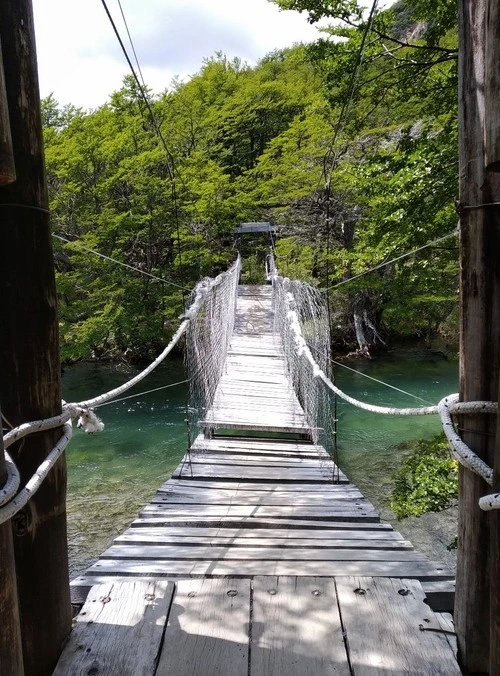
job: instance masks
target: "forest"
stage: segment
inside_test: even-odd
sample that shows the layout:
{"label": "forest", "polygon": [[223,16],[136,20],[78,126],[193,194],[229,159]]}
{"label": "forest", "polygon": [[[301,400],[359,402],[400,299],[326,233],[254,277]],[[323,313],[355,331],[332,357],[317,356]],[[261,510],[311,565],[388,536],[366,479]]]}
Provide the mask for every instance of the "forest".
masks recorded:
{"label": "forest", "polygon": [[[389,8],[370,14],[353,0],[274,0],[281,8],[305,11],[311,22],[330,20],[317,42],[270,53],[254,67],[220,53],[206,59],[190,81],[168,83],[161,94],[146,89],[146,98],[130,75],[100,108],[90,111],[59,105],[52,95],[42,101],[46,162],[58,283],[62,360],[68,362],[89,358],[139,360],[156,354],[173,332],[196,280],[223,271],[236,255],[235,225],[245,221],[269,221],[279,228],[274,250],[279,273],[310,282],[326,293],[335,351],[370,355],[399,339],[418,339],[429,345],[436,338],[453,347],[457,341],[458,244],[455,234],[457,223],[457,23],[455,3],[448,0],[400,0]],[[263,281],[263,257],[270,243],[264,240],[247,246],[243,278],[248,283]]]}

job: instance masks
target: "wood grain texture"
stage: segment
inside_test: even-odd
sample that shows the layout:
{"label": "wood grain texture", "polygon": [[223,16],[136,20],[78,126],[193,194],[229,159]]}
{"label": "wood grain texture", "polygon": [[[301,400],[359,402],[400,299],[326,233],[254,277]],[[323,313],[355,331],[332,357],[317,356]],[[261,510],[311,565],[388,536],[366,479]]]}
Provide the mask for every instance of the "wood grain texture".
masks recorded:
{"label": "wood grain texture", "polygon": [[[491,3],[492,11],[488,14],[489,0],[460,0],[459,5],[459,109],[460,203],[463,207],[460,212],[461,311],[460,328],[460,397],[462,401],[497,400],[499,380],[500,338],[500,208],[475,208],[482,204],[500,202],[500,173],[486,171],[485,136],[491,113],[485,106],[485,78],[497,78],[497,72],[487,75],[485,65],[485,38],[490,20],[498,21],[498,5]],[[478,509],[478,500],[488,489],[486,482],[468,470],[460,468],[459,483],[459,514],[455,618],[459,640],[459,655],[464,671],[483,672],[488,671],[490,582],[492,575],[489,566],[490,515]],[[463,441],[492,467],[495,442],[495,423],[490,416],[468,415],[461,420]],[[492,101],[490,91],[490,104],[497,108],[499,92]]]}
{"label": "wood grain texture", "polygon": [[1,43],[0,39],[0,186],[12,183],[16,178],[15,166],[10,128],[10,122],[8,104],[5,83],[5,79],[3,61]]}
{"label": "wood grain texture", "polygon": [[112,581],[94,586],[90,592],[56,668],[52,676],[80,676],[84,674],[94,674],[100,676],[152,676],[159,657],[164,628],[175,586],[169,582],[148,582],[135,580],[127,582]]}
{"label": "wood grain texture", "polygon": [[[57,316],[57,301],[44,160],[32,1],[0,2],[0,28],[12,143],[18,180],[0,188],[0,249],[2,257],[0,268],[0,305],[2,309],[2,329],[0,333],[0,396],[3,414],[15,426],[26,422],[55,416],[61,412],[59,344],[59,328]],[[31,676],[46,676],[55,666],[63,643],[71,628],[66,519],[66,463],[62,456],[31,500],[13,519],[14,545],[23,648],[24,670]],[[44,460],[60,437],[60,429],[26,437],[21,444],[14,444],[9,450],[20,472],[23,486]]]}
{"label": "wood grain texture", "polygon": [[252,645],[250,667],[250,673],[255,675],[292,676],[350,676],[350,672],[337,604],[334,580],[330,578],[272,577],[256,577],[253,582]]}
{"label": "wood grain texture", "polygon": [[445,635],[440,632],[441,627],[433,613],[424,602],[425,595],[418,581],[406,579],[344,577],[336,579],[339,607],[345,631],[352,669],[355,676],[392,676],[399,674],[459,676],[461,672]]}
{"label": "wood grain texture", "polygon": [[201,561],[185,560],[146,560],[138,558],[125,560],[101,559],[87,570],[92,575],[166,577],[225,577],[252,577],[257,575],[328,576],[350,575],[413,578],[421,580],[442,580],[450,579],[450,572],[441,564],[430,561],[333,561],[253,560],[205,560]]}
{"label": "wood grain texture", "polygon": [[169,616],[162,653],[155,676],[248,676],[248,658],[250,610],[250,582],[246,580],[203,579],[205,580],[179,581]]}
{"label": "wood grain texture", "polygon": [[[2,627],[0,633],[0,664],[2,672],[8,675],[12,674],[22,676],[24,673],[19,612],[16,575],[11,523],[9,521],[0,525],[0,560],[1,564],[0,585],[0,603]],[[2,434],[0,437],[0,486],[4,486],[7,475]]]}
{"label": "wood grain texture", "polygon": [[253,546],[245,545],[235,546],[231,543],[215,547],[210,545],[184,545],[180,544],[172,545],[143,544],[134,543],[113,545],[102,554],[102,559],[119,559],[123,560],[139,558],[145,560],[151,559],[162,560],[185,560],[214,561],[229,560],[262,561],[285,561],[289,560],[310,562],[317,561],[426,561],[427,557],[423,554],[411,550],[381,549],[368,549],[336,548],[330,547],[318,548],[314,545],[302,547],[287,546],[283,547]]}

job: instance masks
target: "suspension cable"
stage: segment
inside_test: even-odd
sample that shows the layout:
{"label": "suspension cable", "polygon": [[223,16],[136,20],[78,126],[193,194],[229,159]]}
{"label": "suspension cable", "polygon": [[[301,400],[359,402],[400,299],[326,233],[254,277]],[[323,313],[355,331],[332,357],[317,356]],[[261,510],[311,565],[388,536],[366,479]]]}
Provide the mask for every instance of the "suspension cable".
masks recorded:
{"label": "suspension cable", "polygon": [[328,291],[335,289],[345,284],[355,280],[370,273],[392,264],[398,261],[413,255],[427,248],[435,245],[449,238],[458,234],[457,230],[456,230],[436,239],[409,252],[400,255],[386,262],[377,265],[361,273],[330,286],[325,289],[319,289],[323,293],[328,293]]}
{"label": "suspension cable", "polygon": [[75,247],[95,255],[106,260],[134,271],[160,282],[180,289],[186,291],[190,291],[188,288],[175,283],[160,277],[136,267],[113,258],[83,245],[76,241],[67,238],[57,234],[53,233],[52,236],[57,239],[70,244]]}

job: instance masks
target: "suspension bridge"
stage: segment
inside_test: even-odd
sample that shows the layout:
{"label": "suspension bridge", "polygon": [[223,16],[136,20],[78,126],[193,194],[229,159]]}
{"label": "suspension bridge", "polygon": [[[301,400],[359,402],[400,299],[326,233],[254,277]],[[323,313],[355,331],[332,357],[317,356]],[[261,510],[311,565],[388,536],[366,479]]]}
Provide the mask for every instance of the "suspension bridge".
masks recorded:
{"label": "suspension bridge", "polygon": [[[267,286],[240,286],[240,260],[225,273],[197,284],[178,332],[158,359],[129,383],[85,402],[64,405],[62,416],[23,425],[4,436],[6,447],[35,430],[63,427],[61,437],[51,456],[24,491],[17,492],[15,467],[6,454],[10,475],[0,497],[0,520],[4,521],[22,507],[43,480],[71,437],[71,420],[79,416],[79,426],[94,432],[102,427],[91,407],[115,398],[145,376],[166,357],[184,335],[190,391],[189,448],[181,463],[135,520],[85,573],[72,582],[72,601],[82,607],[54,674],[59,676],[75,674],[227,676],[362,674],[459,674],[451,615],[453,576],[441,564],[428,560],[387,523],[381,523],[375,509],[341,471],[331,444],[334,432],[330,396],[328,323],[321,295],[311,286],[281,278],[269,260]],[[439,413],[437,407],[403,410],[405,414]],[[452,400],[441,404],[442,416],[450,415],[456,403]]]}
{"label": "suspension bridge", "polygon": [[[365,410],[388,415],[439,415],[453,455],[466,467],[492,485],[492,469],[459,438],[453,415],[496,412],[495,402],[458,402],[458,395],[450,395],[434,406],[400,409],[364,403],[341,391],[332,381],[328,314],[322,295],[313,286],[279,276],[270,256],[266,266],[268,285],[240,286],[241,259],[214,279],[204,279],[194,288],[178,329],[160,356],[128,383],[86,401],[63,404],[61,415],[20,425],[3,436],[8,481],[0,489],[0,525],[25,508],[71,440],[73,419],[87,432],[97,432],[104,426],[92,409],[117,398],[157,367],[183,339],[189,383],[188,449],[181,463],[127,530],[71,585],[73,603],[81,609],[54,675],[89,674],[179,676],[217,674],[257,676],[264,674],[459,674],[451,614],[454,584],[451,572],[417,551],[390,524],[382,523],[376,510],[339,468],[334,446],[335,430],[331,393]],[[61,430],[57,444],[21,490],[19,472],[7,449],[28,435],[48,429]],[[500,494],[489,494],[478,502],[483,511],[499,508]]]}

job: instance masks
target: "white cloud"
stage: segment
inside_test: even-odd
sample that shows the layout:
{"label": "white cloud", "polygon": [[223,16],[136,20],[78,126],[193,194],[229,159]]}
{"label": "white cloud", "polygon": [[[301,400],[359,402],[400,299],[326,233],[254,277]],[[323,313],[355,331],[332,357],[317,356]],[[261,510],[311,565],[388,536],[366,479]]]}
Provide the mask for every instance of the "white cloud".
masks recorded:
{"label": "white cloud", "polygon": [[[136,48],[146,82],[156,93],[165,89],[176,75],[185,78],[199,70],[203,59],[221,50],[230,58],[237,56],[251,64],[273,49],[291,46],[294,42],[311,41],[318,37],[317,30],[308,24],[305,16],[294,12],[280,12],[276,5],[263,0],[151,0],[122,0],[122,4]],[[52,92],[61,103],[70,103],[87,108],[95,107],[105,102],[111,92],[120,88],[123,78],[129,70],[100,0],[33,0],[34,5],[41,94],[45,96]],[[108,5],[122,37],[127,46],[126,33],[116,0],[108,0]]]}

